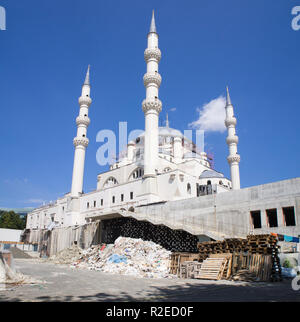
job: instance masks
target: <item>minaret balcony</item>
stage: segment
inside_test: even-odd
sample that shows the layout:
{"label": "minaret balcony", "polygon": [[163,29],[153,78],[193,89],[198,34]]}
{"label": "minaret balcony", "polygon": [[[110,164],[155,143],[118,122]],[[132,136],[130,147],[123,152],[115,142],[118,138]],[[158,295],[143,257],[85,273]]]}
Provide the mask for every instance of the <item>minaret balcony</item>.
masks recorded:
{"label": "minaret balcony", "polygon": [[157,60],[155,61],[159,62],[161,58],[161,52],[159,48],[147,48],[144,52],[144,58],[146,62],[150,61],[151,60]]}
{"label": "minaret balcony", "polygon": [[142,104],[142,108],[144,112],[145,113],[146,113],[151,110],[155,110],[158,113],[160,113],[162,109],[162,102],[157,98],[152,100],[146,100],[148,99],[143,100]]}
{"label": "minaret balcony", "polygon": [[234,155],[229,155],[227,158],[228,163],[230,164],[235,163],[239,163],[240,161],[240,155],[238,154]]}
{"label": "minaret balcony", "polygon": [[234,135],[230,136],[229,136],[226,138],[226,142],[228,145],[233,144],[238,144],[238,136]]}
{"label": "minaret balcony", "polygon": [[89,126],[90,122],[90,121],[89,117],[85,116],[79,116],[76,118],[76,122],[77,126],[82,125]]}
{"label": "minaret balcony", "polygon": [[76,137],[73,139],[73,143],[75,147],[78,146],[82,146],[87,147],[89,143],[89,139],[85,137]]}
{"label": "minaret balcony", "polygon": [[143,78],[144,84],[145,88],[146,87],[150,84],[154,84],[158,87],[160,86],[162,79],[160,74],[158,73],[146,73]]}
{"label": "minaret balcony", "polygon": [[92,101],[90,97],[88,96],[80,96],[78,101],[80,106],[85,106],[89,107],[91,105]]}
{"label": "minaret balcony", "polygon": [[235,117],[229,117],[225,119],[225,126],[227,127],[232,126],[236,126],[237,121]]}

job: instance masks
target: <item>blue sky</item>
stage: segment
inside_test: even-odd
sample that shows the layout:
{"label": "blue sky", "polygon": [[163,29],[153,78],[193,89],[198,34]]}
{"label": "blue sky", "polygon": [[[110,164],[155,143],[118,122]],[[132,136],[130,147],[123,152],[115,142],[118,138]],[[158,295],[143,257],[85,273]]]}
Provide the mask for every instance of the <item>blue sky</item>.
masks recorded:
{"label": "blue sky", "polygon": [[[162,122],[167,110],[177,109],[169,114],[171,126],[183,130],[199,118],[198,108],[225,94],[225,88],[228,84],[238,123],[237,132],[240,139],[238,150],[241,156],[240,170],[242,188],[299,176],[300,62],[300,31],[294,31],[291,27],[291,9],[300,4],[300,0],[184,0],[143,1],[139,0],[91,0],[79,1],[1,0],[0,5],[5,7],[7,16],[7,31],[0,31],[0,78],[1,108],[0,207],[22,207],[37,206],[43,201],[54,200],[70,190],[72,173],[74,149],[72,141],[76,133],[75,119],[78,114],[78,101],[87,66],[91,63],[92,103],[90,110],[91,123],[88,130],[90,142],[86,155],[84,191],[88,192],[96,188],[96,176],[104,169],[96,163],[96,152],[100,145],[96,140],[96,133],[102,129],[110,129],[117,132],[119,121],[128,121],[128,130],[144,128],[144,116],[140,106],[145,94],[142,78],[146,68],[143,56],[153,8],[156,12],[156,21],[162,55],[160,70],[163,80],[160,91],[160,98],[163,103]],[[206,132],[205,141],[207,149],[214,154],[216,169],[229,176],[227,160],[226,132]]]}

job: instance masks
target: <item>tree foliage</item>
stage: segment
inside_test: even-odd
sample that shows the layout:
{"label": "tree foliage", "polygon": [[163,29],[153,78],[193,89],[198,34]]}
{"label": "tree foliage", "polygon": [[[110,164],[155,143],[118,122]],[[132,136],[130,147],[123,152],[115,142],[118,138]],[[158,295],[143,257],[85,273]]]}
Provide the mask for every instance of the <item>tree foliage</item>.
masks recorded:
{"label": "tree foliage", "polygon": [[26,226],[26,216],[22,218],[19,214],[17,214],[13,211],[1,211],[0,209],[0,228],[15,229],[23,230]]}

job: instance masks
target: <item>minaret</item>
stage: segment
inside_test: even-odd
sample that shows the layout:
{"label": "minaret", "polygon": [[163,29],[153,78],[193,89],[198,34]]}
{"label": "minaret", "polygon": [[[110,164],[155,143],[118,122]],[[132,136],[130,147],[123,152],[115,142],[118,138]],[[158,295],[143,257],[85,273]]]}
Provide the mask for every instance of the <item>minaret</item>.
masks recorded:
{"label": "minaret", "polygon": [[239,168],[240,156],[237,152],[238,136],[236,135],[236,131],[235,127],[237,122],[236,118],[234,116],[234,112],[229,93],[228,86],[227,91],[226,108],[225,106],[226,111],[226,115],[225,124],[228,131],[228,135],[226,139],[226,142],[229,148],[229,155],[227,159],[230,166],[232,186],[234,190],[240,189],[240,179]]}
{"label": "minaret", "polygon": [[85,150],[89,143],[89,141],[86,136],[87,132],[87,128],[90,123],[90,118],[89,120],[88,113],[89,107],[92,101],[90,97],[90,82],[89,77],[90,67],[89,65],[84,83],[82,87],[82,93],[79,99],[79,104],[80,108],[79,111],[79,115],[76,119],[77,129],[77,136],[74,138],[73,143],[75,147],[74,161],[73,172],[71,193],[71,197],[78,197],[82,193],[83,185],[84,168],[85,158]]}
{"label": "minaret", "polygon": [[166,127],[169,128],[169,122],[168,113],[166,113]]}
{"label": "minaret", "polygon": [[144,57],[147,64],[147,71],[143,78],[145,89],[146,87],[146,98],[142,103],[142,107],[145,117],[145,131],[144,154],[144,193],[152,195],[154,199],[157,194],[156,172],[158,161],[158,141],[159,135],[158,130],[159,114],[162,109],[162,103],[158,98],[158,93],[161,82],[161,77],[158,71],[158,65],[161,58],[161,52],[158,46],[158,35],[156,31],[155,20],[153,10],[151,24],[149,33],[148,34],[148,45],[144,53]]}

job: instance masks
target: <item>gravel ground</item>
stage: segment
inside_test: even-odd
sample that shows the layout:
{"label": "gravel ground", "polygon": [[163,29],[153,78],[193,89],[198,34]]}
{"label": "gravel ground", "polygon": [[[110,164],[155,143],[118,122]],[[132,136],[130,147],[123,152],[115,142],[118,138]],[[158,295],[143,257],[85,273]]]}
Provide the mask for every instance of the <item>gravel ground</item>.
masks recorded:
{"label": "gravel ground", "polygon": [[68,266],[55,264],[43,261],[39,259],[15,259],[16,268],[20,270],[23,274],[30,275],[36,279],[45,281],[46,284],[14,286],[0,291],[0,301],[77,301],[125,301],[130,302],[139,301],[148,302],[146,301],[157,302],[166,301],[173,302],[180,301],[178,302],[232,301],[236,302],[241,301],[300,301],[300,291],[292,291],[290,279],[279,283],[252,283],[225,281],[221,281],[174,279],[156,279],[138,278],[121,275],[113,275],[97,271],[93,271],[69,268]]}

